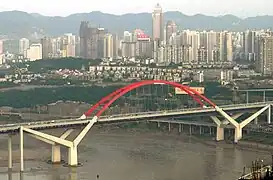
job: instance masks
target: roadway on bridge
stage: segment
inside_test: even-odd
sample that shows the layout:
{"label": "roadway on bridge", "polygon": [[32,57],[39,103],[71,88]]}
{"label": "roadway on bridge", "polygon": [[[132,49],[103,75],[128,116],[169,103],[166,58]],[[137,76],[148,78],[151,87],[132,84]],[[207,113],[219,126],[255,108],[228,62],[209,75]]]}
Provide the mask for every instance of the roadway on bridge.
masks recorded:
{"label": "roadway on bridge", "polygon": [[[158,111],[148,112],[136,113],[126,114],[107,116],[101,116],[98,121],[102,123],[108,122],[134,121],[139,120],[147,120],[151,118],[162,118],[172,116],[194,115],[199,114],[204,114],[208,115],[208,113],[216,113],[216,110],[213,108],[194,108],[190,109],[179,109],[167,111]],[[0,126],[0,133],[7,133],[19,130],[20,126],[23,126],[28,128],[37,129],[41,129],[54,128],[71,126],[84,125],[88,124],[91,118],[87,119],[76,119],[59,119],[47,121],[40,121],[24,123],[12,124],[6,124]],[[230,111],[247,110],[261,108],[269,104],[273,104],[273,102],[261,102],[257,103],[239,104],[220,106],[223,110],[228,112]]]}

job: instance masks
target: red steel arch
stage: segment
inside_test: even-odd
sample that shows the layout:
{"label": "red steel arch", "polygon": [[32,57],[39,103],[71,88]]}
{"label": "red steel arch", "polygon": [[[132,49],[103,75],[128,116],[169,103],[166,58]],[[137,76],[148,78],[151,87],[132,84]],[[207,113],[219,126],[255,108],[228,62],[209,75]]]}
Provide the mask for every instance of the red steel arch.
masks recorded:
{"label": "red steel arch", "polygon": [[[94,105],[86,112],[84,114],[85,117],[89,116],[96,110],[98,110],[95,116],[99,117],[107,108],[119,98],[125,94],[137,88],[142,86],[156,84],[169,85],[174,87],[179,88],[184,91],[194,99],[194,101],[195,101],[201,105],[201,107],[204,107],[204,102],[203,104],[202,100],[206,102],[214,108],[215,108],[216,105],[211,101],[207,98],[193,89],[187,86],[174,82],[167,81],[163,80],[146,80],[144,81],[136,82],[128,85],[117,90],[111,93],[103,98],[98,102]],[[100,109],[98,107],[102,106]]]}

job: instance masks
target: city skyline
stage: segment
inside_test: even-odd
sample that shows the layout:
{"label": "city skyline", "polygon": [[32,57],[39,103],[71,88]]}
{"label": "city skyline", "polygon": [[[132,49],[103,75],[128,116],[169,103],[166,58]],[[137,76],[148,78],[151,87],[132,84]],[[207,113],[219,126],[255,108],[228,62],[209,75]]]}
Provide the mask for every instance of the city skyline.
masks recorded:
{"label": "city skyline", "polygon": [[[273,14],[270,8],[273,2],[269,0],[265,0],[255,1],[251,3],[247,3],[250,1],[244,0],[239,1],[231,0],[219,3],[219,1],[215,0],[206,0],[206,2],[199,0],[186,0],[182,2],[177,0],[169,0],[168,2],[164,0],[151,0],[147,2],[143,0],[140,0],[136,2],[131,2],[123,1],[118,3],[119,0],[114,2],[110,0],[103,0],[99,2],[101,3],[87,5],[86,1],[82,0],[77,1],[78,5],[76,7],[74,3],[67,3],[63,0],[56,1],[50,0],[45,1],[45,0],[39,2],[39,4],[35,3],[34,4],[34,0],[27,0],[23,2],[15,0],[11,0],[2,2],[0,6],[0,11],[10,11],[14,10],[23,11],[30,13],[38,13],[47,16],[67,16],[71,14],[80,13],[86,13],[94,11],[100,11],[106,13],[118,15],[129,13],[134,13],[151,12],[155,4],[159,3],[163,8],[163,12],[170,11],[178,11],[184,14],[188,15],[203,14],[213,16],[219,16],[223,15],[230,14],[243,18],[254,16],[265,15],[273,15]],[[120,3],[122,3],[122,7],[121,9]],[[29,6],[25,6],[26,3]]]}

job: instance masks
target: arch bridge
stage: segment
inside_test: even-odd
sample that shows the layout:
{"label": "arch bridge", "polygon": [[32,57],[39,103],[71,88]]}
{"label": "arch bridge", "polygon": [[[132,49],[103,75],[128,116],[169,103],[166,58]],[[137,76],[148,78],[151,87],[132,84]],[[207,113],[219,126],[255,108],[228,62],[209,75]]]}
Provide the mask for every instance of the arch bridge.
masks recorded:
{"label": "arch bridge", "polygon": [[[51,145],[52,147],[52,153],[51,157],[52,163],[61,163],[61,154],[60,147],[63,146],[68,148],[68,166],[78,166],[78,145],[83,139],[92,127],[95,124],[99,122],[136,119],[140,118],[145,119],[145,117],[171,116],[179,114],[183,114],[184,110],[170,111],[172,112],[167,111],[161,112],[157,111],[150,113],[141,113],[137,115],[119,116],[102,117],[103,113],[116,101],[121,97],[134,90],[140,87],[151,85],[167,85],[176,88],[178,88],[186,93],[195,102],[199,105],[199,108],[189,110],[185,110],[185,113],[190,112],[189,114],[199,113],[214,112],[221,116],[223,120],[221,120],[216,116],[211,116],[211,119],[217,124],[217,135],[216,139],[219,141],[224,139],[224,128],[229,124],[233,125],[235,130],[234,141],[237,143],[242,137],[242,129],[260,115],[268,110],[269,114],[271,114],[271,103],[266,103],[253,105],[253,107],[261,109],[240,123],[236,121],[236,118],[240,117],[243,113],[236,114],[232,116],[225,112],[222,107],[218,106],[206,97],[188,86],[173,82],[161,80],[147,80],[130,84],[115,91],[104,97],[90,108],[89,110],[84,113],[77,119],[62,121],[52,120],[50,124],[55,125],[58,123],[61,125],[66,123],[75,124],[85,124],[85,126],[76,137],[73,141],[67,140],[67,137],[72,133],[73,129],[69,129],[63,133],[60,137],[57,137],[37,130],[43,125],[31,124],[28,123],[9,126],[10,130],[14,130],[19,129],[20,137],[20,170],[24,172],[24,155],[23,150],[24,138],[24,134],[28,135]],[[9,155],[9,168],[12,168],[12,158],[11,135],[9,135],[8,143]],[[241,109],[246,108],[252,108],[252,106],[242,106]]]}

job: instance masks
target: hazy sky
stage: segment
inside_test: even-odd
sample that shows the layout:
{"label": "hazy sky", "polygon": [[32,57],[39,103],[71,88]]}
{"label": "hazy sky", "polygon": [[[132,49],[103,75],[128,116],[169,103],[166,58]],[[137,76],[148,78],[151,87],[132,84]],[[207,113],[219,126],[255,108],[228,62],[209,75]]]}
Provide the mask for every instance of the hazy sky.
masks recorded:
{"label": "hazy sky", "polygon": [[273,8],[273,0],[139,0],[135,1],[127,0],[0,0],[0,11],[13,10],[17,10],[24,11],[32,13],[35,12],[40,13],[44,15],[59,16],[66,16],[70,14],[82,12],[100,11],[108,13],[117,14],[131,13],[146,12],[151,12],[156,3],[160,3],[164,11],[180,11],[186,14],[191,15],[195,14],[200,13],[208,15],[217,15],[232,14],[236,15],[240,17],[246,17],[260,15],[273,15],[272,6]]}

